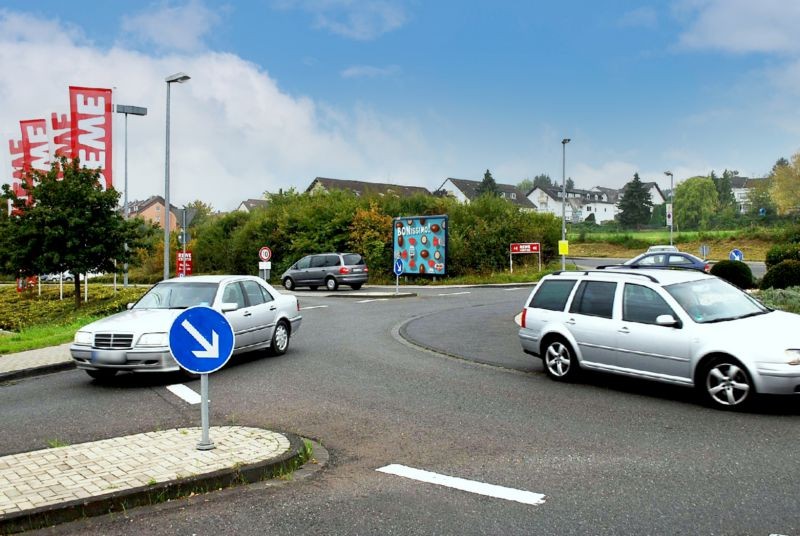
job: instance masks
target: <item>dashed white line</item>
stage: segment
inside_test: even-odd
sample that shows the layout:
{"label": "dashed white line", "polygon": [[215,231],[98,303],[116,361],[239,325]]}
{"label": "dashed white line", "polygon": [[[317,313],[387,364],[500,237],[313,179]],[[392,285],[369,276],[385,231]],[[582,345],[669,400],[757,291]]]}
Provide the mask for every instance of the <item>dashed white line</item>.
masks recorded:
{"label": "dashed white line", "polygon": [[469,294],[472,292],[468,291],[462,291],[464,292],[447,293],[443,293],[437,294],[440,296],[453,296],[460,295]]}
{"label": "dashed white line", "polygon": [[375,299],[369,299],[357,301],[356,303],[366,303],[380,301],[388,301],[388,298],[379,298]]}
{"label": "dashed white line", "polygon": [[201,404],[201,396],[190,388],[183,384],[167,385],[167,389],[174,394],[185,401],[190,404]]}
{"label": "dashed white line", "polygon": [[392,464],[378,469],[377,471],[419,481],[448,487],[477,494],[533,505],[539,505],[545,502],[545,495],[516,489],[448,476],[396,464]]}
{"label": "dashed white line", "polygon": [[307,310],[321,308],[326,308],[329,306],[327,305],[319,305],[315,306],[301,306],[301,310]]}
{"label": "dashed white line", "polygon": [[504,288],[503,291],[511,291],[522,290],[522,287],[515,287],[511,288]]}

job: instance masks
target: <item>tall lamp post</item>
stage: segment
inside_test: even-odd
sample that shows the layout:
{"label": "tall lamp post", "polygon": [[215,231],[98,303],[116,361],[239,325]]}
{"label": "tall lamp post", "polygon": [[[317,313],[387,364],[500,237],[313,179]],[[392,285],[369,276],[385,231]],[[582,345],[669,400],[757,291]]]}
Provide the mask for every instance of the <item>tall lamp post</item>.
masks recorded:
{"label": "tall lamp post", "polygon": [[664,174],[670,177],[670,207],[669,213],[670,241],[670,245],[673,245],[673,237],[674,215],[674,198],[673,177],[673,173],[670,171],[665,171]]}
{"label": "tall lamp post", "polygon": [[167,90],[166,103],[166,147],[165,170],[165,204],[164,227],[164,271],[163,275],[165,280],[169,278],[170,268],[170,246],[169,242],[170,234],[170,88],[172,83],[184,83],[191,78],[184,73],[180,72],[173,75],[166,77]]}
{"label": "tall lamp post", "polygon": [[[566,221],[565,217],[566,195],[565,168],[565,152],[566,144],[572,140],[568,138],[563,138],[561,144],[562,142],[562,197],[561,201],[562,203],[562,241],[566,241]],[[562,270],[566,270],[566,255],[562,253]]]}
{"label": "tall lamp post", "polygon": [[[147,112],[147,108],[142,107],[117,104],[115,112],[125,114],[125,125],[124,129],[125,133],[124,158],[124,217],[127,221],[129,217],[128,188],[128,115],[146,116]],[[128,265],[127,261],[124,265],[123,285],[126,289],[128,286]],[[124,249],[127,251],[127,242]]]}

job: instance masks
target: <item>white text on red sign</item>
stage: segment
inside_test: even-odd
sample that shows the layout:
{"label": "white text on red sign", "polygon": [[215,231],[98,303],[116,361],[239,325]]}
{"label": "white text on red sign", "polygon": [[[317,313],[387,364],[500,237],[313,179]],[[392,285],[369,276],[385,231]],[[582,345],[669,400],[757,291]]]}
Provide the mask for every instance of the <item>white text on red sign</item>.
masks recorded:
{"label": "white text on red sign", "polygon": [[540,253],[540,243],[512,243],[510,246],[511,253]]}

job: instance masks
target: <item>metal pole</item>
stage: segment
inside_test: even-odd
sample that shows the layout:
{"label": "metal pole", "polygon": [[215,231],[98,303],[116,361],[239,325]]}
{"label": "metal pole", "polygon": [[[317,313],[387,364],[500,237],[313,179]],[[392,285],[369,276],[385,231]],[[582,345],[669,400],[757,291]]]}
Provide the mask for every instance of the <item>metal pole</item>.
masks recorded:
{"label": "metal pole", "polygon": [[210,450],[216,447],[209,437],[209,393],[208,374],[204,372],[201,376],[201,417],[202,435],[201,440],[197,445],[197,450]]}
{"label": "metal pole", "polygon": [[183,266],[182,272],[185,277],[186,273],[185,269],[186,267],[186,254],[185,256],[186,250],[186,208],[184,207],[182,215],[182,229],[183,241],[182,239],[183,245],[183,261],[182,268]]}
{"label": "metal pole", "polygon": [[169,224],[170,220],[170,124],[170,82],[167,82],[166,113],[166,140],[165,163],[165,198],[164,231],[164,250],[163,279],[169,279],[170,268],[169,265],[170,261],[169,254],[170,250],[170,246],[169,242],[170,234]]}
{"label": "metal pole", "polygon": [[671,171],[665,171],[664,174],[670,177],[670,226],[670,245],[673,245],[673,240],[674,214],[675,210],[674,203],[674,197],[673,174]]}
{"label": "metal pole", "polygon": [[[125,128],[124,163],[124,219],[128,220],[129,216],[128,195],[128,113],[124,113],[125,121]],[[128,288],[128,264],[126,260],[124,264],[123,283],[124,288]],[[127,241],[124,246],[126,253],[128,249]]]}
{"label": "metal pole", "polygon": [[[570,140],[566,138],[562,140],[562,212],[562,241],[566,241],[566,222],[565,217],[566,195],[565,170],[565,150],[566,144],[570,142]],[[562,270],[566,270],[566,255],[562,253]]]}

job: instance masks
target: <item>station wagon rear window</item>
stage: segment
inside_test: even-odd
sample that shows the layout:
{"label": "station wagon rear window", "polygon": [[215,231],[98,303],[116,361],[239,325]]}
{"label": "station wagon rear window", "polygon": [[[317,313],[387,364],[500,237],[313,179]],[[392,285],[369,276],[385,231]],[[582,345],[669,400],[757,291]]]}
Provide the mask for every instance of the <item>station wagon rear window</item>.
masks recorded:
{"label": "station wagon rear window", "polygon": [[343,256],[344,258],[344,264],[348,266],[357,265],[361,265],[365,264],[363,257],[359,254],[347,254]]}
{"label": "station wagon rear window", "polygon": [[540,283],[538,289],[530,303],[529,307],[543,309],[558,311],[563,311],[569,296],[577,280],[548,280]]}

